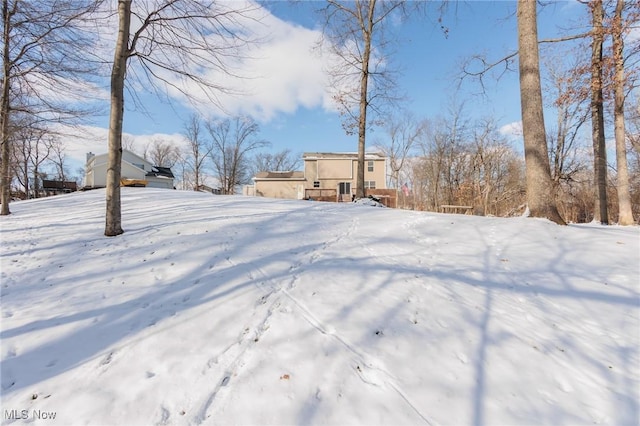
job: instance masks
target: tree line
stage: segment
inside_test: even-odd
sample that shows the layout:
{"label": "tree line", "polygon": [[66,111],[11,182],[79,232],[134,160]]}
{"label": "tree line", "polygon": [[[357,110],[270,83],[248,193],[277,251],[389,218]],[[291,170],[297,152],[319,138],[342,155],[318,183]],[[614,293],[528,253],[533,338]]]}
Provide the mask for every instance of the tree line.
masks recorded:
{"label": "tree line", "polygon": [[181,147],[161,139],[157,139],[146,145],[141,152],[136,149],[131,139],[123,139],[123,146],[147,159],[158,166],[169,167],[173,169],[178,189],[199,191],[206,186],[224,195],[237,193],[238,186],[251,183],[251,178],[259,171],[293,171],[300,165],[300,158],[288,148],[274,153],[264,149],[269,148],[270,142],[259,137],[259,125],[252,117],[238,116],[224,119],[206,118],[194,114],[184,124],[183,134],[184,143]]}
{"label": "tree line", "polygon": [[39,197],[43,189],[40,184],[46,179],[64,182],[74,182],[79,188],[85,171],[81,168],[75,171],[71,170],[65,144],[62,138],[54,133],[47,130],[29,126],[21,126],[11,133],[11,147],[9,163],[9,169],[12,177],[13,185],[12,196],[23,199]]}
{"label": "tree line", "polygon": [[[639,39],[626,36],[639,29],[640,2],[592,0],[582,2],[591,20],[589,31],[550,40],[539,40],[537,30],[538,2],[519,0],[517,4],[518,50],[493,63],[479,55],[464,66],[464,76],[477,78],[481,85],[489,72],[499,66],[509,71],[514,57],[518,59],[524,152],[520,154],[501,139],[489,119],[471,126],[471,131],[458,110],[445,122],[405,123],[404,129],[398,129],[397,121],[388,123],[387,145],[382,148],[391,159],[391,177],[398,189],[401,170],[413,184],[413,206],[435,211],[442,204],[470,204],[480,213],[504,215],[525,209],[529,216],[547,218],[559,224],[594,220],[606,225],[613,219],[621,225],[631,225],[640,214],[638,178],[637,119],[640,107],[633,91],[638,80],[637,58],[640,51]],[[547,58],[549,80],[545,105],[554,107],[557,113],[555,131],[545,123],[543,89],[541,74],[540,44],[558,45],[577,40],[582,43],[564,50],[562,58]],[[615,145],[615,164],[608,162],[605,129],[609,116],[613,122]],[[585,126],[591,123],[591,154],[586,154]],[[421,153],[408,161],[406,157],[412,145]],[[585,58],[579,53],[591,51],[591,55]],[[630,46],[624,47],[625,38],[630,41]],[[366,67],[362,67],[362,76],[367,75]],[[364,42],[371,38],[365,34]]]}
{"label": "tree line", "polygon": [[[457,124],[453,136],[432,125],[431,140],[420,160],[391,164],[397,185],[400,171],[409,166],[420,168],[414,177],[426,207],[470,193],[485,213],[504,212],[496,200],[510,199],[512,204],[520,202],[516,195],[522,196],[530,216],[547,218],[561,224],[568,211],[563,205],[567,191],[578,191],[571,179],[588,174],[589,170],[570,170],[573,137],[586,121],[591,123],[593,180],[587,191],[593,191],[593,219],[609,224],[610,191],[616,192],[618,221],[622,224],[634,223],[632,204],[634,177],[629,171],[628,158],[637,155],[637,145],[632,143],[630,156],[626,146],[636,137],[624,127],[629,121],[626,105],[636,78],[637,43],[625,48],[624,38],[638,21],[638,2],[596,0],[583,3],[591,18],[591,30],[557,40],[539,40],[537,33],[537,1],[517,0],[518,51],[474,74],[483,77],[488,69],[518,57],[522,111],[524,174],[519,176],[517,156],[495,138],[490,121],[479,126],[462,140]],[[96,81],[110,75],[109,163],[107,170],[105,236],[121,235],[120,165],[123,142],[122,128],[126,87],[144,86],[189,96],[189,87],[198,86],[200,98],[220,107],[217,94],[229,90],[210,77],[210,70],[238,78],[230,63],[242,56],[242,47],[255,42],[244,24],[245,20],[256,21],[258,5],[200,0],[158,0],[153,2],[130,0],[53,0],[46,2],[2,0],[3,34],[3,69],[0,125],[2,145],[1,190],[1,215],[9,214],[10,187],[16,173],[10,166],[14,136],[25,126],[44,130],[52,123],[77,123],[94,112],[91,107],[77,108],[79,98],[86,101],[87,88],[100,87]],[[364,191],[364,153],[369,129],[385,124],[388,111],[397,105],[395,74],[388,64],[389,39],[397,20],[429,18],[446,34],[449,30],[442,24],[449,2],[437,3],[382,0],[327,1],[322,11],[324,41],[336,59],[330,73],[334,98],[343,116],[345,132],[358,136],[358,191]],[[539,44],[578,39],[588,40],[591,54],[586,66],[576,67],[568,82],[589,82],[585,85],[558,85],[564,92],[554,101],[565,108],[555,137],[550,138],[544,121]],[[204,123],[215,151],[192,146],[188,168],[196,188],[200,181],[199,165],[207,157],[211,162],[225,191],[243,179],[235,163],[247,158],[233,147],[241,139],[256,150],[263,142],[242,136],[251,133],[251,121],[240,118]],[[616,148],[615,174],[609,172],[605,136],[605,112],[612,92]],[[117,17],[117,33],[113,41],[99,31],[111,17]],[[106,60],[95,47],[106,40],[111,43],[112,59]],[[476,182],[462,182],[461,172],[474,172]],[[193,122],[187,131],[198,140]],[[609,42],[612,54],[604,53]],[[517,189],[516,180],[521,182],[524,189]]]}
{"label": "tree line", "polygon": [[[493,118],[473,118],[464,104],[453,103],[442,116],[418,119],[409,113],[400,114],[389,121],[384,133],[374,146],[388,157],[388,187],[397,189],[398,206],[402,208],[438,212],[442,205],[473,206],[473,214],[505,217],[525,214],[527,206],[524,156],[521,149],[513,144],[511,137],[501,131]],[[580,223],[593,221],[595,212],[593,158],[588,131],[570,136],[571,142],[558,151],[557,132],[552,128],[547,136],[551,177],[550,194],[554,194],[561,217],[567,222]],[[634,217],[640,216],[640,156],[639,145],[640,115],[634,112],[638,104],[629,105],[627,122],[628,126],[630,193]],[[610,217],[613,222],[618,222],[618,211],[616,185],[617,175],[614,167],[610,164],[607,186]]]}
{"label": "tree line", "polygon": [[[180,144],[157,136],[144,145],[137,144],[133,136],[123,135],[121,146],[158,166],[171,168],[175,175],[176,189],[201,191],[203,187],[208,187],[221,194],[234,194],[240,185],[250,184],[252,176],[261,171],[290,171],[299,167],[301,159],[289,149],[273,152],[266,150],[271,143],[259,137],[259,124],[249,117],[239,116],[225,119],[205,118],[194,114],[184,123],[183,140]],[[12,134],[10,169],[13,175],[13,195],[21,199],[38,198],[41,193],[41,180],[46,179],[75,182],[81,188],[85,171],[83,167],[71,172],[63,136],[24,125]]]}

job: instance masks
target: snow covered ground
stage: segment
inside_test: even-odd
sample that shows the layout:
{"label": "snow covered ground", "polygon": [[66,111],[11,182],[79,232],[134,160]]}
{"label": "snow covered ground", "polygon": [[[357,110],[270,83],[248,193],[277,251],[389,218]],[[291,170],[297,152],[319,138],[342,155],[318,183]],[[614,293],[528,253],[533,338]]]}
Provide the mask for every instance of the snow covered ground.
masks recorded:
{"label": "snow covered ground", "polygon": [[1,358],[2,424],[91,425],[274,424],[458,425],[467,424],[639,424],[640,413],[640,227],[586,225],[561,227],[544,220],[488,218],[395,210],[364,205],[290,201],[137,188],[123,188],[123,222],[126,233],[116,238],[104,238],[104,190],[12,203],[12,215],[1,218]]}

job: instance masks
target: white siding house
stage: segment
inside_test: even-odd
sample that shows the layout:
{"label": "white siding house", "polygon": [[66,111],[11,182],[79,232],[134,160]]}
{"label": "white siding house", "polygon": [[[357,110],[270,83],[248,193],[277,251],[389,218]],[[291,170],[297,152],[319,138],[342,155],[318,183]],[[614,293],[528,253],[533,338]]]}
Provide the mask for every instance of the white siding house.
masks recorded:
{"label": "white siding house", "polygon": [[[123,150],[122,154],[121,171],[121,180],[129,180],[144,181],[147,187],[174,189],[174,176],[169,168],[155,166],[145,159],[128,150]],[[108,157],[108,153],[97,155],[88,152],[85,168],[84,188],[100,188],[106,186],[106,178]]]}

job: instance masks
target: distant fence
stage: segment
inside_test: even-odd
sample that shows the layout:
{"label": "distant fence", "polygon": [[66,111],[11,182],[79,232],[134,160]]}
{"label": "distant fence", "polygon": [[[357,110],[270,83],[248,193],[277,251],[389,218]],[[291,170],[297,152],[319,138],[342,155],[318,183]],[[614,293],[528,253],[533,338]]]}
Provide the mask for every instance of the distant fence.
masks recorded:
{"label": "distant fence", "polygon": [[337,189],[326,189],[314,188],[310,188],[305,190],[305,199],[309,200],[322,201],[337,202]]}
{"label": "distant fence", "polygon": [[[339,198],[337,189],[330,189],[310,188],[305,190],[305,199],[318,201],[339,202],[351,202],[353,197],[349,194],[340,194]],[[373,196],[380,200],[381,203],[388,207],[393,208],[397,208],[397,194],[395,189],[365,189],[365,197]]]}
{"label": "distant fence", "polygon": [[456,205],[441,205],[440,208],[441,213],[453,213],[472,214],[473,208],[472,206]]}
{"label": "distant fence", "polygon": [[365,189],[365,196],[370,196],[368,195],[374,196],[380,200],[380,203],[384,204],[387,207],[393,208],[397,208],[397,191],[394,189]]}

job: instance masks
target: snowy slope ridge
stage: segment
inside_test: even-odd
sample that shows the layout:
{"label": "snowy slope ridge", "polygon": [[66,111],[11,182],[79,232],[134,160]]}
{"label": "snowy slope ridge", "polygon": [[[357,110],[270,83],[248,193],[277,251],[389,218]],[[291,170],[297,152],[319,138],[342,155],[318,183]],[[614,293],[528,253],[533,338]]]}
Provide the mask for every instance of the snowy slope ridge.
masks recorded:
{"label": "snowy slope ridge", "polygon": [[361,205],[278,200],[123,187],[123,223],[126,233],[116,238],[104,238],[104,193],[100,190],[12,204],[12,215],[1,218],[1,364],[2,424],[188,425],[209,424],[461,425],[466,424],[638,424],[640,416],[640,231],[638,227],[557,226],[545,220],[486,218],[384,209]]}

